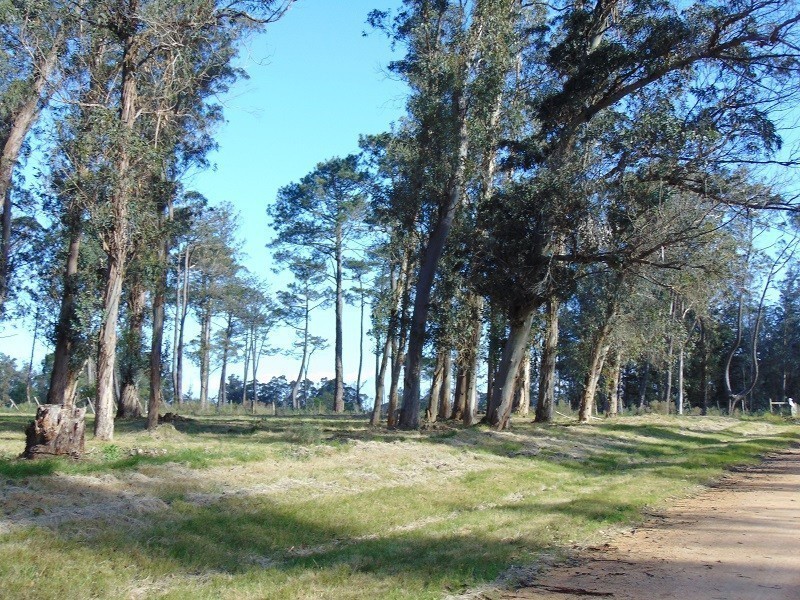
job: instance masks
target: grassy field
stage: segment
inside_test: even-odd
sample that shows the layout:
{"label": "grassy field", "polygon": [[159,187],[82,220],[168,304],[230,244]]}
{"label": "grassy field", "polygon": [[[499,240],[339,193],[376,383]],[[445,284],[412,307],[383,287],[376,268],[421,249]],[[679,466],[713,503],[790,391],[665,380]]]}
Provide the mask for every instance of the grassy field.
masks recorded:
{"label": "grassy field", "polygon": [[27,462],[16,458],[24,446],[23,428],[31,416],[3,413],[0,417],[0,598],[125,598],[333,598],[412,599],[468,596],[477,589],[490,598],[495,590],[567,556],[575,546],[594,544],[675,498],[685,496],[721,475],[726,467],[757,461],[759,455],[800,441],[798,425],[776,420],[645,416],[598,421],[590,425],[517,423],[511,432],[441,427],[413,433],[370,429],[365,419],[353,417],[192,417],[146,434],[141,421],[119,423],[113,445],[88,441],[86,459]]}

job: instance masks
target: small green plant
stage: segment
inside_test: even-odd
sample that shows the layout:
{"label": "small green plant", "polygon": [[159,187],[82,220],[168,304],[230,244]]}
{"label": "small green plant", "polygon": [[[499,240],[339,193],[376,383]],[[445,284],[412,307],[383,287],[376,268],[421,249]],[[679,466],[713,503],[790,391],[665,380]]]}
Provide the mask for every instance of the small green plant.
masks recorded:
{"label": "small green plant", "polygon": [[322,439],[322,430],[317,426],[310,423],[303,423],[289,431],[287,436],[290,441],[298,444],[309,445],[319,444]]}
{"label": "small green plant", "polygon": [[102,452],[103,458],[107,461],[112,461],[117,460],[121,457],[122,453],[121,449],[115,444],[111,444],[102,448]]}

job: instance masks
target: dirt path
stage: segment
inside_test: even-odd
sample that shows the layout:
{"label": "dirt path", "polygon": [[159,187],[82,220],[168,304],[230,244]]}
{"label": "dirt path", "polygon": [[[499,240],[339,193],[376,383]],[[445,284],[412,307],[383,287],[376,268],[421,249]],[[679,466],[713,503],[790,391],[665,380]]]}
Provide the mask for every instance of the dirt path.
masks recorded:
{"label": "dirt path", "polygon": [[618,599],[739,600],[800,600],[800,448],[771,456],[762,464],[729,474],[719,484],[696,497],[682,501],[660,515],[655,516],[642,527],[620,536],[604,547],[585,550],[571,565],[555,569],[527,587],[505,596],[510,599],[563,600],[602,597]]}

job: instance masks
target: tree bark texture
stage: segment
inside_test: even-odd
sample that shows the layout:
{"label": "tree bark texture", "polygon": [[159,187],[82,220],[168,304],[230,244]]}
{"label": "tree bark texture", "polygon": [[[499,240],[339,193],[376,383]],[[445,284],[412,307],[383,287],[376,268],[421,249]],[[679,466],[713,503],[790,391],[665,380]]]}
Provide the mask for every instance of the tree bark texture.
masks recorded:
{"label": "tree bark texture", "polygon": [[622,355],[618,350],[614,355],[610,370],[608,381],[608,407],[607,414],[610,416],[615,416],[619,413],[620,407],[620,385],[622,365]]}
{"label": "tree bark texture", "polygon": [[109,441],[113,439],[114,419],[114,377],[117,337],[117,323],[119,312],[119,307],[122,290],[124,259],[121,265],[116,256],[109,256],[106,287],[104,297],[104,315],[99,334],[98,359],[98,372],[96,410],[94,433],[95,437],[104,441]]}
{"label": "tree bark texture", "polygon": [[512,408],[514,392],[514,383],[529,340],[530,333],[537,306],[530,306],[520,310],[510,321],[510,330],[508,340],[504,347],[493,388],[492,408],[491,413],[487,415],[489,423],[496,429],[500,430],[508,428]]}
{"label": "tree bark texture", "polygon": [[584,387],[579,409],[579,422],[587,422],[594,407],[597,385],[609,347],[608,340],[613,328],[620,300],[619,293],[625,280],[625,271],[619,270],[609,290],[609,294],[602,320],[593,336],[590,350],[589,365],[584,381]]}
{"label": "tree bark texture", "polygon": [[[131,157],[126,142],[123,138],[117,163],[117,182],[111,198],[111,216],[109,230],[103,233],[103,246],[108,258],[108,266],[103,305],[103,317],[100,330],[98,350],[98,371],[97,402],[94,432],[98,439],[108,441],[113,438],[113,379],[116,359],[117,323],[128,249],[130,189],[130,177]],[[125,135],[131,135],[136,117],[135,103],[137,93],[135,76],[137,67],[132,40],[129,36],[124,43],[121,74],[120,119]],[[130,0],[131,15],[135,11],[136,1]]]}
{"label": "tree bark texture", "polygon": [[376,390],[373,409],[370,422],[371,426],[376,427],[380,426],[382,406],[384,401],[385,389],[385,378],[391,352],[391,337],[387,331],[387,336],[384,342],[379,364],[376,374]]}
{"label": "tree bark texture", "polygon": [[457,364],[455,382],[455,388],[453,396],[453,405],[451,417],[454,420],[463,420],[465,413],[467,401],[467,368]]}
{"label": "tree bark texture", "polygon": [[336,288],[335,311],[335,370],[334,393],[334,404],[333,409],[335,413],[343,413],[345,408],[344,397],[343,368],[343,333],[342,329],[343,301],[342,227],[338,223],[336,231],[335,284]]}
{"label": "tree bark texture", "polygon": [[588,422],[595,407],[595,399],[599,378],[610,346],[606,343],[607,335],[603,328],[598,334],[592,346],[589,363],[589,367],[585,375],[583,393],[581,399],[579,411],[579,418],[580,422]]}
{"label": "tree bark texture", "polygon": [[530,410],[530,395],[531,373],[531,361],[530,352],[526,351],[520,366],[520,374],[518,388],[518,400],[516,408],[516,413],[522,417],[527,417]]}
{"label": "tree bark texture", "polygon": [[443,349],[441,371],[441,384],[438,393],[434,398],[438,403],[437,413],[438,419],[446,420],[451,418],[452,409],[450,399],[450,394],[449,390],[451,383],[452,358],[450,348]]}
{"label": "tree bark texture", "polygon": [[200,409],[204,411],[208,409],[208,396],[210,373],[210,339],[211,331],[212,301],[208,297],[204,302],[201,317],[201,330],[199,352],[200,350]]}
{"label": "tree bark texture", "polygon": [[436,421],[438,417],[439,405],[442,384],[444,363],[444,352],[441,343],[436,355],[433,374],[425,418],[428,423],[432,423]]}
{"label": "tree bark texture", "polygon": [[167,238],[159,248],[158,257],[159,270],[153,295],[152,306],[152,325],[151,348],[149,363],[150,388],[148,405],[147,430],[154,430],[158,424],[158,414],[163,401],[162,382],[163,341],[165,318],[169,242]]}
{"label": "tree bark texture", "polygon": [[540,376],[535,417],[536,422],[552,422],[555,402],[555,385],[559,330],[559,317],[560,301],[552,296],[547,303],[547,325],[541,360]]}
{"label": "tree bark texture", "polygon": [[175,340],[173,362],[173,381],[175,401],[180,406],[183,401],[183,391],[182,387],[183,371],[184,345],[185,325],[188,312],[189,278],[190,258],[190,249],[188,244],[184,251],[182,271],[179,269],[177,280],[180,282],[182,277],[182,285],[180,283],[177,291]]}
{"label": "tree bark texture", "polygon": [[466,357],[466,385],[465,406],[462,417],[463,424],[467,427],[474,425],[477,421],[478,400],[477,395],[478,362],[480,351],[480,345],[483,323],[483,314],[484,300],[482,296],[472,295],[468,301],[471,308],[471,328],[469,344],[469,350]]}
{"label": "tree bark texture", "polygon": [[131,418],[140,417],[142,413],[139,397],[138,380],[140,373],[142,361],[141,350],[142,343],[146,294],[144,287],[138,282],[132,282],[130,291],[128,295],[128,315],[127,330],[124,336],[125,350],[121,366],[121,389],[120,400],[117,412],[117,418]]}

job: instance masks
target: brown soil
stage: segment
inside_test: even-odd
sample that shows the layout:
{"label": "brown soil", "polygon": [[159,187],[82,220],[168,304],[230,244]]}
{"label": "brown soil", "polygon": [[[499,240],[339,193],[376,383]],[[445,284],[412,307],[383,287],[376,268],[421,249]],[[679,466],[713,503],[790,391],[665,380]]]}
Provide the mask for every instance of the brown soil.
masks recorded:
{"label": "brown soil", "polygon": [[762,464],[733,472],[712,488],[693,498],[681,501],[659,515],[654,515],[643,526],[621,535],[602,546],[583,550],[568,565],[554,569],[525,587],[502,597],[508,599],[560,600],[598,598],[630,599],[729,600],[800,600],[800,448],[768,457]]}

